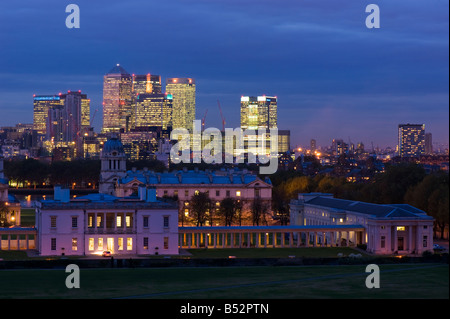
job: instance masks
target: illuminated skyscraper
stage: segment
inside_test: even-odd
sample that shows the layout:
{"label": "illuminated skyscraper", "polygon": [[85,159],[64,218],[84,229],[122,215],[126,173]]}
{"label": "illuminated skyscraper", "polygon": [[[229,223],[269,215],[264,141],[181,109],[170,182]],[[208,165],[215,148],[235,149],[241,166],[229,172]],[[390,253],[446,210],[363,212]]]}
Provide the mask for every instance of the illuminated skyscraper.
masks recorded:
{"label": "illuminated skyscraper", "polygon": [[195,80],[191,78],[168,78],[166,82],[166,92],[173,96],[173,102],[172,121],[173,129],[180,128],[185,128],[192,132],[193,128],[193,122],[195,119],[196,106],[195,108],[196,90]]}
{"label": "illuminated skyscraper", "polygon": [[400,124],[398,127],[398,148],[400,157],[417,157],[425,153],[425,124]]}
{"label": "illuminated skyscraper", "polygon": [[243,130],[248,129],[255,130],[260,129],[264,129],[277,128],[277,97],[263,96],[253,97],[245,96],[241,96],[241,127]]}
{"label": "illuminated skyscraper", "polygon": [[61,99],[59,95],[44,95],[36,96],[36,94],[33,98],[33,129],[39,134],[45,135],[47,130],[47,121],[49,109],[53,108],[53,107],[61,105]]}
{"label": "illuminated skyscraper", "polygon": [[134,75],[133,73],[133,85],[132,89],[134,94],[136,95],[141,94],[160,94],[162,93],[161,84],[161,76],[159,75],[153,75],[149,74],[143,75]]}
{"label": "illuminated skyscraper", "polygon": [[140,94],[136,96],[134,115],[133,128],[137,128],[141,129],[147,127],[161,127],[165,130],[172,126],[172,114],[173,100],[171,94]]}
{"label": "illuminated skyscraper", "polygon": [[132,116],[132,101],[133,103],[132,94],[132,76],[118,64],[109,73],[104,76],[103,95],[103,133],[124,131],[128,131],[130,129]]}

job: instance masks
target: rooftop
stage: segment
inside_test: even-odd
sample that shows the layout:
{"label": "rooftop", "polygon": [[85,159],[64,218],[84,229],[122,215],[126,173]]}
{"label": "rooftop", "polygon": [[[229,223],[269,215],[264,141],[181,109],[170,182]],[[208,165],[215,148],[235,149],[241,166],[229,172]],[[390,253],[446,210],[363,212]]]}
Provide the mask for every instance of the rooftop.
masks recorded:
{"label": "rooftop", "polygon": [[253,182],[258,181],[271,185],[271,182],[269,178],[262,180],[257,175],[244,171],[237,171],[233,170],[225,171],[203,171],[181,170],[174,172],[168,172],[160,173],[147,170],[128,170],[126,176],[119,180],[119,184],[126,184],[136,180],[146,184],[206,184],[221,185],[225,184],[234,185],[246,185]]}
{"label": "rooftop", "polygon": [[376,204],[363,202],[325,197],[319,195],[305,201],[305,203],[334,209],[338,211],[347,211],[371,215],[377,218],[408,218],[433,219],[429,216],[425,212],[410,205],[406,204]]}

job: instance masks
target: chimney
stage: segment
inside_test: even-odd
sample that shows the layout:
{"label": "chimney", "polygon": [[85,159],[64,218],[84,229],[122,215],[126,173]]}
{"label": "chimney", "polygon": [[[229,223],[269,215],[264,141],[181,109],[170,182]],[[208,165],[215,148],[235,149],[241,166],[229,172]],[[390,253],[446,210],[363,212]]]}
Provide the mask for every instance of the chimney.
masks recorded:
{"label": "chimney", "polygon": [[54,187],[54,200],[56,201],[60,201],[61,199],[61,186],[57,185],[55,186]]}
{"label": "chimney", "polygon": [[146,189],[147,193],[147,197],[146,202],[155,202],[157,201],[156,196],[156,188],[153,187],[149,187]]}
{"label": "chimney", "polygon": [[60,193],[60,201],[64,203],[66,203],[70,202],[70,189],[68,188],[61,188]]}
{"label": "chimney", "polygon": [[146,187],[143,185],[139,185],[138,188],[138,196],[140,200],[145,201],[146,199]]}

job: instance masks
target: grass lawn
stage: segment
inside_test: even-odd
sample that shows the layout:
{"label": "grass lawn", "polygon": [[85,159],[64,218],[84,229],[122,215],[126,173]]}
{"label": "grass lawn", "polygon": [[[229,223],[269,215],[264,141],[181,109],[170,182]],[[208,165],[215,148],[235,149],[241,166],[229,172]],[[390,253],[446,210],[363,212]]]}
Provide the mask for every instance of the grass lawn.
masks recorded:
{"label": "grass lawn", "polygon": [[199,298],[212,299],[230,298],[235,299],[306,299],[331,298],[361,299],[368,298],[391,298],[395,299],[410,298],[449,298],[449,269],[447,264],[420,264],[404,265],[380,265],[380,289],[368,289],[365,285],[366,274],[364,265],[333,266],[257,267],[196,268],[146,268],[124,269],[80,269],[80,289],[67,289],[65,285],[66,274],[64,269],[48,270],[0,270],[0,299],[23,298],[93,298],[97,299],[130,297],[134,298],[183,299],[195,299]]}

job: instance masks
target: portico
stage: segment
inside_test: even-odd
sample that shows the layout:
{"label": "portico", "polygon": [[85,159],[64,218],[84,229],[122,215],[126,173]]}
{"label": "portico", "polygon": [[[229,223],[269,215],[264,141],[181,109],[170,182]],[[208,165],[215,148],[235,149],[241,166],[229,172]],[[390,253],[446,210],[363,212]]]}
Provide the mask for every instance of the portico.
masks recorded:
{"label": "portico", "polygon": [[284,248],[307,247],[355,246],[363,243],[365,228],[360,225],[340,225],[318,226],[301,226],[294,225],[290,226],[241,226],[219,227],[179,227],[179,247],[187,249],[204,248]]}

